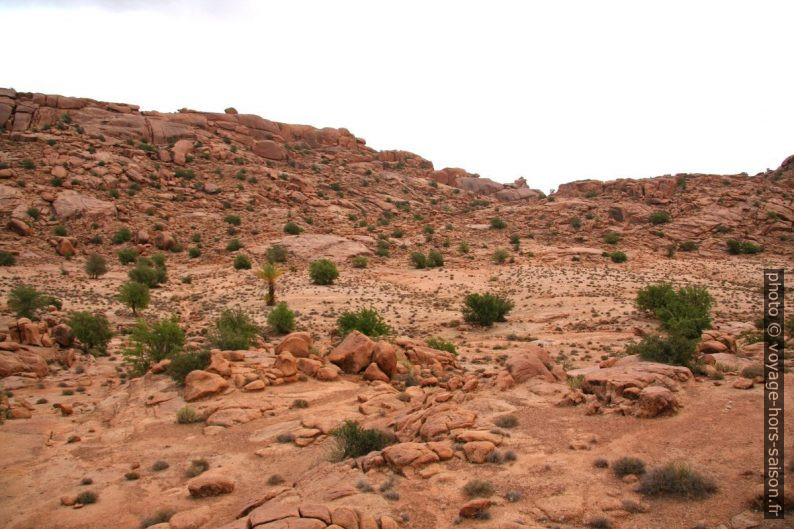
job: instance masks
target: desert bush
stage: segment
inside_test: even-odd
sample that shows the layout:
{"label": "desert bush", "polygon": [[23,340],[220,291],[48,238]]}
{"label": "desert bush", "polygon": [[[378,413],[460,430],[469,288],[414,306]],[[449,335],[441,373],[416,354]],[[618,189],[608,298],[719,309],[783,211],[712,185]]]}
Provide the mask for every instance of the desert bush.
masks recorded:
{"label": "desert bush", "polygon": [[125,265],[136,261],[138,257],[138,253],[135,249],[131,248],[124,248],[116,253],[121,264]]}
{"label": "desert bush", "polygon": [[489,482],[481,480],[471,480],[464,485],[463,490],[466,495],[470,497],[491,497],[494,493],[494,486]]}
{"label": "desert bush", "polygon": [[468,254],[470,250],[470,245],[466,242],[461,242],[458,247],[460,253],[463,254]]}
{"label": "desert bush", "polygon": [[269,262],[274,263],[284,263],[287,259],[287,249],[282,245],[277,244],[268,248],[266,252],[266,257]]}
{"label": "desert bush", "polygon": [[608,244],[613,244],[611,245],[617,244],[620,240],[620,236],[618,233],[614,232],[609,232],[611,233],[607,233],[604,237],[604,241]]}
{"label": "desert bush", "polygon": [[438,338],[433,337],[426,340],[427,346],[435,349],[440,350],[446,351],[454,355],[458,355],[455,345],[451,342]]}
{"label": "desert bush", "polygon": [[238,254],[234,259],[233,266],[236,270],[251,269],[251,261],[246,255],[242,254]]}
{"label": "desert bush", "polygon": [[490,227],[493,229],[497,229],[499,230],[507,228],[507,224],[503,219],[499,218],[492,218],[490,221]]}
{"label": "desert bush", "polygon": [[418,269],[423,269],[427,267],[427,259],[424,253],[420,252],[413,252],[410,257],[410,259],[414,267]]}
{"label": "desert bush", "polygon": [[145,284],[134,281],[129,281],[121,285],[119,292],[118,299],[132,310],[134,316],[138,310],[147,308],[150,300],[150,296],[149,287]]}
{"label": "desert bush", "polygon": [[77,503],[84,505],[94,504],[98,499],[98,495],[91,491],[83,491],[77,495]]}
{"label": "desert bush", "polygon": [[609,256],[612,261],[616,263],[622,263],[627,261],[628,259],[627,255],[624,252],[620,251],[610,252]]}
{"label": "desert bush", "polygon": [[508,260],[509,256],[509,252],[504,249],[499,249],[494,252],[492,258],[493,262],[497,264],[502,264]]}
{"label": "desert bush", "polygon": [[751,365],[753,366],[748,366],[742,369],[741,376],[747,378],[764,377],[765,374],[763,365]]}
{"label": "desert bush", "polygon": [[130,347],[123,351],[124,359],[138,375],[146,372],[151,364],[156,363],[164,359],[172,357],[181,351],[185,342],[185,334],[174,317],[159,320],[151,324],[139,319],[130,336]]}
{"label": "desert bush", "polygon": [[162,460],[157,460],[152,466],[152,470],[155,471],[162,471],[168,469],[170,466],[167,462]]}
{"label": "desert bush", "polygon": [[202,253],[200,248],[198,247],[192,247],[188,249],[188,254],[190,258],[196,258],[200,257]]}
{"label": "desert bush", "polygon": [[747,254],[756,254],[762,252],[764,248],[749,242],[731,239],[727,241],[726,245],[728,253],[732,255]]}
{"label": "desert bush", "polygon": [[85,270],[90,279],[95,279],[107,272],[107,266],[104,257],[97,253],[91,253],[88,257],[85,264]]}
{"label": "desert bush", "polygon": [[254,323],[249,315],[238,309],[226,309],[222,311],[209,334],[210,341],[214,347],[223,350],[247,350],[260,330]]}
{"label": "desert bush", "polygon": [[84,311],[78,311],[71,314],[69,320],[69,327],[76,338],[81,342],[83,350],[94,355],[105,355],[107,351],[107,344],[112,336],[112,334],[108,320],[104,315],[98,314],[95,315]]}
{"label": "desert bush", "polygon": [[337,445],[337,458],[340,459],[354,458],[366,455],[373,451],[379,451],[387,446],[396,442],[396,437],[391,433],[376,429],[366,429],[361,427],[357,422],[350,420],[346,420],[342,425],[332,431],[331,435],[335,438]]}
{"label": "desert bush", "polygon": [[593,465],[594,467],[599,468],[608,468],[609,464],[607,460],[603,458],[599,458],[595,460],[594,459]]}
{"label": "desert bush", "polygon": [[679,250],[685,252],[691,252],[696,251],[699,247],[697,243],[693,241],[684,241],[679,244],[678,247]]}
{"label": "desert bush", "polygon": [[19,318],[28,318],[33,319],[37,311],[48,306],[52,298],[29,285],[19,284],[11,289],[7,301],[9,309]]}
{"label": "desert bush", "polygon": [[211,360],[209,351],[204,350],[196,352],[185,352],[174,354],[170,356],[171,362],[166,370],[167,374],[179,385],[184,385],[185,379],[188,374],[195,370],[204,370],[209,366]]}
{"label": "desert bush", "polygon": [[0,266],[11,266],[15,265],[16,261],[15,257],[12,253],[5,251],[0,251]]}
{"label": "desert bush", "polygon": [[112,244],[117,245],[131,240],[132,236],[131,232],[128,228],[124,227],[115,232],[111,239]]}
{"label": "desert bush", "polygon": [[234,226],[238,226],[241,224],[241,220],[239,216],[235,215],[227,215],[224,217],[224,221]]}
{"label": "desert bush", "polygon": [[338,278],[339,273],[335,264],[331,261],[327,259],[319,259],[311,262],[309,273],[314,284],[319,285],[331,285]]}
{"label": "desert bush", "polygon": [[194,477],[199,475],[209,470],[210,466],[206,459],[201,458],[199,459],[194,459],[186,470],[186,475],[189,477]]}
{"label": "desert bush", "polygon": [[582,224],[581,219],[577,217],[572,217],[569,222],[572,227],[576,230],[580,229]]}
{"label": "desert bush", "polygon": [[201,421],[201,420],[194,408],[186,404],[177,410],[176,417],[177,423],[182,424],[189,424]]}
{"label": "desert bush", "polygon": [[650,335],[643,338],[639,343],[630,345],[626,347],[626,353],[630,355],[638,355],[644,360],[684,366],[689,365],[692,360],[696,345],[696,341],[677,334],[672,334],[667,337],[663,337],[656,335]]}
{"label": "desert bush", "polygon": [[309,407],[309,402],[304,399],[295,399],[290,406],[290,409],[305,409]]}
{"label": "desert bush", "polygon": [[153,255],[151,259],[143,257],[138,258],[135,267],[128,272],[128,277],[133,281],[144,284],[152,288],[161,284],[167,282],[167,274],[164,255],[158,253]]}
{"label": "desert bush", "polygon": [[174,514],[175,514],[173,510],[166,510],[168,509],[159,511],[155,514],[147,517],[142,520],[140,525],[141,529],[145,529],[151,526],[168,522]]}
{"label": "desert bush", "polygon": [[603,516],[596,516],[588,520],[587,525],[588,529],[613,529],[613,525],[609,519]]}
{"label": "desert bush", "polygon": [[229,241],[226,246],[226,250],[230,252],[236,251],[242,248],[242,244],[238,239],[234,238],[230,240]]}
{"label": "desert bush", "polygon": [[503,415],[495,418],[493,423],[497,426],[501,428],[515,428],[518,424],[518,419],[513,415]]}
{"label": "desert bush", "polygon": [[56,226],[53,230],[54,235],[62,237],[64,237],[68,235],[68,231],[66,227],[59,225],[60,226]]}
{"label": "desert bush", "polygon": [[687,463],[671,463],[653,469],[642,478],[638,489],[640,493],[650,496],[675,496],[690,499],[699,499],[707,496],[717,491],[717,486],[713,480],[702,475],[696,471]]}
{"label": "desert bush", "polygon": [[393,333],[392,329],[382,318],[374,308],[362,308],[355,311],[345,311],[337,320],[338,329],[341,336],[345,336],[354,330],[356,330],[368,336],[373,337],[388,335]]}
{"label": "desert bush", "polygon": [[664,224],[670,222],[671,218],[670,214],[665,211],[655,211],[649,215],[649,223],[656,225]]}
{"label": "desert bush", "polygon": [[513,302],[504,296],[494,293],[487,293],[483,294],[475,293],[471,293],[466,296],[464,300],[464,306],[462,310],[464,319],[466,322],[483,326],[490,326],[497,322],[501,322],[505,321],[505,316],[511,311],[514,306]]}
{"label": "desert bush", "polygon": [[287,334],[293,331],[295,327],[295,316],[293,311],[289,309],[286,302],[279,302],[271,311],[268,315],[267,321],[269,326],[276,332],[279,334]]}
{"label": "desert bush", "polygon": [[352,257],[351,263],[354,268],[367,268],[368,264],[368,260],[366,256],[360,255]]}
{"label": "desert bush", "polygon": [[444,261],[443,256],[440,251],[434,249],[434,250],[429,251],[426,261],[428,268],[439,267],[444,266]]}
{"label": "desert bush", "polygon": [[671,334],[678,334],[690,339],[698,339],[702,331],[711,327],[710,310],[713,299],[705,288],[697,286],[689,286],[676,290],[668,283],[654,284],[639,290],[636,300],[637,305],[642,309],[651,311],[662,321],[662,328],[666,330]]}
{"label": "desert bush", "polygon": [[622,457],[613,462],[611,466],[614,474],[621,478],[631,474],[639,476],[645,473],[645,463],[637,457]]}
{"label": "desert bush", "polygon": [[295,223],[290,221],[285,224],[283,228],[284,233],[292,235],[298,235],[302,233],[303,229]]}

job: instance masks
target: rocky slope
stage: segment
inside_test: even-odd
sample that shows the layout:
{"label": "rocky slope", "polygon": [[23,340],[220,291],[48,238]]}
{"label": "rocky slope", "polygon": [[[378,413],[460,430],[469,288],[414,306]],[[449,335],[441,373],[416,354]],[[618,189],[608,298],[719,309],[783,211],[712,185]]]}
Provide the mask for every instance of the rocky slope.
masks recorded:
{"label": "rocky slope", "polygon": [[[762,175],[678,175],[638,180],[572,182],[548,197],[521,181],[505,186],[457,169],[434,170],[430,161],[403,151],[375,151],[347,130],[284,124],[235,112],[141,112],[137,106],[0,89],[0,249],[16,257],[14,266],[0,267],[1,298],[19,283],[31,284],[63,301],[29,318],[17,318],[7,306],[0,309],[0,410],[6,420],[0,426],[0,526],[18,529],[117,527],[267,529],[488,527],[504,529],[598,527],[634,528],[761,527],[756,505],[762,460],[760,366],[763,352],[753,335],[762,267],[791,268],[794,251],[794,159]],[[121,355],[136,317],[115,298],[132,265],[118,263],[117,252],[125,247],[147,256],[159,251],[167,254],[168,282],[152,290],[152,302],[142,315],[147,321],[173,314],[187,334],[187,350],[210,350],[210,363],[178,385],[156,363],[142,377],[130,377]],[[626,346],[659,326],[632,304],[637,289],[655,281],[705,285],[715,298],[714,329],[704,332],[698,350],[700,370],[648,362],[623,354]],[[208,332],[222,308],[240,307],[266,329],[265,286],[250,270],[232,267],[239,254],[259,265],[275,243],[288,251],[276,295],[296,311],[298,329],[285,337],[265,329],[248,350],[213,349]],[[717,492],[701,499],[661,498],[641,493],[635,474],[616,475],[613,464],[624,456],[640,457],[651,467],[684,460],[716,482]],[[516,303],[507,321],[486,329],[461,322],[460,307],[465,293],[498,290]],[[105,314],[115,331],[106,356],[83,355],[66,322],[76,309]],[[393,444],[360,457],[339,460],[333,431],[347,420],[390,433]],[[337,317],[358,306],[376,308],[396,332],[386,337],[338,336]],[[308,262],[322,256],[337,262],[341,277],[330,287],[309,281]],[[82,267],[92,252],[107,257],[109,273],[88,281]],[[415,269],[409,255],[441,251],[443,267]],[[757,246],[761,253],[732,255],[726,251],[729,239]],[[456,354],[434,348],[433,337],[455,344]],[[175,418],[188,405],[196,421],[181,425]],[[368,256],[366,268],[354,267],[353,256]],[[299,234],[284,233],[287,223],[297,224]],[[628,261],[609,258],[618,250]]]}

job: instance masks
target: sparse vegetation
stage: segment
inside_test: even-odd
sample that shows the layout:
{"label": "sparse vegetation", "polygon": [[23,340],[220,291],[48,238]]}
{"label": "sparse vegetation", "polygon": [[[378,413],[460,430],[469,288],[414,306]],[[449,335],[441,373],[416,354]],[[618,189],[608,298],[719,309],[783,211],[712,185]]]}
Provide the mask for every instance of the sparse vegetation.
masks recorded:
{"label": "sparse vegetation", "polygon": [[287,334],[293,331],[295,327],[295,316],[293,311],[289,309],[286,302],[279,302],[276,306],[268,315],[267,321],[269,326],[278,334]]}
{"label": "sparse vegetation", "polygon": [[440,350],[446,351],[456,356],[458,353],[454,343],[438,338],[433,337],[426,340],[427,346],[435,349]]}
{"label": "sparse vegetation", "polygon": [[750,242],[731,239],[726,243],[728,253],[732,255],[747,254],[757,254],[763,251],[763,248]]}
{"label": "sparse vegetation", "polygon": [[493,495],[495,491],[493,485],[487,481],[475,479],[468,482],[464,485],[463,490],[466,495],[470,497],[489,497]]}
{"label": "sparse vegetation", "polygon": [[233,264],[234,269],[239,270],[246,270],[251,269],[252,265],[250,259],[246,255],[242,254],[238,254],[235,258]]}
{"label": "sparse vegetation", "polygon": [[184,385],[185,379],[189,373],[195,370],[205,370],[210,364],[210,355],[209,351],[204,350],[195,352],[184,352],[173,354],[169,357],[171,361],[166,370],[167,374],[179,385]]}
{"label": "sparse vegetation", "polygon": [[210,341],[214,347],[223,350],[244,350],[249,348],[259,330],[248,314],[238,309],[224,309],[219,316],[209,334]]}
{"label": "sparse vegetation", "polygon": [[298,235],[302,233],[303,229],[295,223],[290,221],[284,225],[283,229],[284,233],[291,235]]}
{"label": "sparse vegetation", "polygon": [[267,283],[268,289],[266,297],[266,303],[269,307],[275,305],[276,295],[276,281],[282,274],[282,270],[269,260],[261,266],[256,272],[257,277]]}
{"label": "sparse vegetation", "polygon": [[645,473],[645,464],[642,460],[635,457],[622,457],[612,463],[612,471],[616,476],[621,478],[631,474],[634,475],[639,476]]}
{"label": "sparse vegetation", "polygon": [[505,316],[514,308],[514,303],[504,296],[494,293],[487,293],[483,294],[475,293],[471,293],[464,298],[463,317],[466,322],[487,327],[493,325],[493,323],[506,321]]}
{"label": "sparse vegetation", "polygon": [[124,350],[122,354],[135,373],[140,375],[146,372],[151,364],[156,363],[167,358],[171,358],[182,350],[185,342],[185,334],[174,317],[159,320],[151,324],[140,319],[132,330],[130,337],[130,347]]}
{"label": "sparse vegetation", "polygon": [[712,494],[717,491],[717,486],[713,480],[702,475],[696,471],[687,463],[671,463],[653,469],[641,479],[639,489],[640,493],[650,496],[671,496],[689,499],[699,499]]}
{"label": "sparse vegetation", "polygon": [[331,261],[327,259],[319,259],[311,262],[309,273],[314,284],[319,285],[332,285],[339,275],[336,265]]}
{"label": "sparse vegetation", "polygon": [[507,224],[503,219],[499,218],[492,218],[490,221],[490,227],[493,229],[501,230],[506,228]]}
{"label": "sparse vegetation", "polygon": [[129,281],[121,285],[118,297],[119,301],[128,306],[132,310],[133,315],[137,315],[138,310],[147,308],[150,300],[150,294],[149,287],[145,284],[134,281]]}
{"label": "sparse vegetation", "polygon": [[667,223],[671,221],[671,216],[668,212],[664,211],[655,211],[649,215],[649,222],[654,225],[658,225]]}
{"label": "sparse vegetation", "polygon": [[377,451],[381,450],[387,446],[396,442],[396,438],[393,434],[380,430],[362,428],[357,422],[350,420],[346,420],[343,424],[334,430],[331,435],[335,438],[337,445],[337,459],[356,458],[367,454],[373,451]]}
{"label": "sparse vegetation", "polygon": [[12,253],[5,251],[0,251],[0,266],[5,266],[7,267],[15,265],[16,261],[15,257]]}
{"label": "sparse vegetation", "polygon": [[354,330],[356,330],[368,336],[373,337],[388,335],[393,333],[392,329],[382,318],[374,308],[362,308],[355,311],[345,311],[337,320],[338,329],[341,336],[345,336]]}
{"label": "sparse vegetation", "polygon": [[69,326],[74,336],[81,342],[83,350],[96,356],[107,354],[107,344],[111,338],[112,334],[108,320],[104,315],[98,314],[92,314],[86,311],[78,311],[71,314],[69,320]]}
{"label": "sparse vegetation", "polygon": [[54,298],[39,291],[30,285],[20,284],[11,289],[7,301],[9,309],[15,314],[17,318],[27,318],[34,319],[36,315],[37,311],[48,306]]}
{"label": "sparse vegetation", "polygon": [[90,279],[95,279],[107,273],[107,265],[104,257],[97,253],[91,253],[88,257],[85,264],[85,270]]}

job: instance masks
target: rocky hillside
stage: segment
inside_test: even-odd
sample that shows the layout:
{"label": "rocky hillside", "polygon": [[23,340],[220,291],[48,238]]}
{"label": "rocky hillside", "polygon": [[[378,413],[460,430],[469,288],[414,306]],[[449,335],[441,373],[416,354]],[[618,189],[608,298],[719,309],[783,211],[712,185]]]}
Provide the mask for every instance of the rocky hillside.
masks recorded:
{"label": "rocky hillside", "polygon": [[[430,161],[404,151],[376,151],[348,131],[278,123],[236,112],[142,112],[137,106],[1,89],[0,94],[0,470],[0,527],[11,529],[433,529],[450,527],[500,529],[781,529],[785,524],[761,521],[763,441],[757,431],[763,408],[763,344],[757,328],[761,269],[794,263],[794,158],[776,170],[754,176],[682,174],[649,179],[571,182],[547,196],[521,179],[507,186],[453,167],[436,171]],[[638,292],[657,282],[670,283],[664,303],[681,302],[697,313],[697,325],[673,327],[637,302]],[[678,287],[696,285],[710,302],[694,305]],[[787,376],[786,406],[794,406],[794,390]],[[794,360],[785,356],[783,371],[794,369]]]}

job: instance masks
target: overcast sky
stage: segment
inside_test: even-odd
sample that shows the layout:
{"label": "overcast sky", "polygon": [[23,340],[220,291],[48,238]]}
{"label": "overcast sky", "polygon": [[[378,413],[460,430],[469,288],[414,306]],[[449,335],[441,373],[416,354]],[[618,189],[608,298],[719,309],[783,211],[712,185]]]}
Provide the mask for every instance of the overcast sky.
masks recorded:
{"label": "overcast sky", "polygon": [[791,34],[794,1],[613,0],[483,1],[266,1],[58,0],[24,1],[0,0],[4,52],[0,64],[0,87],[140,104],[143,109],[171,111],[184,107],[218,112],[229,106],[278,121],[347,128],[377,149],[407,149],[433,161],[437,169],[453,165],[505,183],[523,175],[532,187],[548,190],[563,182],[586,178],[646,177],[679,172],[753,173],[775,167],[794,150],[794,41]]}

